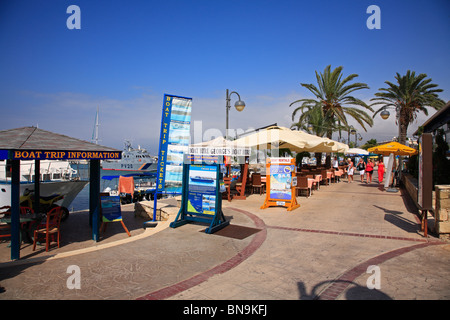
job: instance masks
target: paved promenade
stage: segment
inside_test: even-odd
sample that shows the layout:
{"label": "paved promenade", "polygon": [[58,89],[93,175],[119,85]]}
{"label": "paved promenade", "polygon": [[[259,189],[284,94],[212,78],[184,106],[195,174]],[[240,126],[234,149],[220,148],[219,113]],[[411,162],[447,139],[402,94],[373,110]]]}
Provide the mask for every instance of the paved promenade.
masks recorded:
{"label": "paved promenade", "polygon": [[[130,238],[119,228],[108,230],[115,235],[96,244],[86,240],[74,250],[66,250],[76,244],[69,244],[46,254],[37,254],[15,262],[0,263],[0,299],[94,299],[257,300],[287,300],[420,299],[450,300],[450,243],[432,237],[424,238],[413,206],[408,197],[401,192],[391,193],[380,190],[378,184],[361,184],[357,175],[353,183],[341,182],[322,187],[309,198],[297,197],[301,207],[290,212],[281,207],[260,209],[265,195],[252,195],[246,200],[223,201],[224,215],[231,220],[230,226],[212,235],[204,234],[205,225],[192,223],[175,229],[168,228],[168,222],[160,222],[155,229],[134,229]],[[80,289],[68,289],[67,282],[72,273],[67,273],[68,266],[77,265],[80,271]]]}

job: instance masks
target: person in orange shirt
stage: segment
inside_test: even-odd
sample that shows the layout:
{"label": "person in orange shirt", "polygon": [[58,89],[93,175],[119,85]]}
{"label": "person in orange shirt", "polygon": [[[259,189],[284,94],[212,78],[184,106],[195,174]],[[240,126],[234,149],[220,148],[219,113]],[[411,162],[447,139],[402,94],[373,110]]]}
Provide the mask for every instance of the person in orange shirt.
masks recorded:
{"label": "person in orange shirt", "polygon": [[366,166],[366,170],[367,176],[366,181],[367,183],[371,183],[372,181],[372,176],[374,168],[374,164],[370,158],[369,158]]}
{"label": "person in orange shirt", "polygon": [[380,184],[383,183],[383,178],[385,170],[385,167],[383,162],[383,158],[380,158],[377,165],[378,165],[378,180]]}

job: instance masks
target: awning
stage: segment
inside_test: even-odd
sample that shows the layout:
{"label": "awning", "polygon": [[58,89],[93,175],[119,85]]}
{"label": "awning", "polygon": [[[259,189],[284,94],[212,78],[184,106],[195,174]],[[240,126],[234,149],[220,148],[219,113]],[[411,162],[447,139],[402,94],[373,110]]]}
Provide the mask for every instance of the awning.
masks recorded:
{"label": "awning", "polygon": [[81,159],[88,160],[98,160],[113,159],[117,160],[121,158],[121,151],[113,148],[103,146],[63,135],[51,132],[34,127],[22,127],[22,128],[0,131],[0,159],[23,160],[77,160]]}

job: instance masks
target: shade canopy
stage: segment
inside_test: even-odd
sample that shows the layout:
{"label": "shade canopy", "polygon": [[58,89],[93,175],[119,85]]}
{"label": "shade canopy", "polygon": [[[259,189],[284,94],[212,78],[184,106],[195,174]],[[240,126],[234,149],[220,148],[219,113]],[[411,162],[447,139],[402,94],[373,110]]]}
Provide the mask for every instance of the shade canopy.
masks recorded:
{"label": "shade canopy", "polygon": [[395,155],[406,156],[417,154],[417,150],[413,148],[404,145],[397,142],[391,142],[386,144],[385,144],[374,147],[368,149],[369,152],[386,156],[389,156],[391,153]]}
{"label": "shade canopy", "polygon": [[362,155],[369,155],[369,152],[366,150],[359,148],[351,148],[346,151],[345,150],[345,154]]}
{"label": "shade canopy", "polygon": [[327,138],[322,138],[302,131],[292,130],[284,127],[276,126],[272,126],[262,130],[258,131],[236,140],[233,142],[237,146],[242,146],[260,149],[277,149],[286,148],[292,151],[299,152],[343,152],[348,149],[347,145],[338,142]]}
{"label": "shade canopy", "polygon": [[190,145],[193,147],[233,147],[234,145],[234,143],[232,141],[228,140],[221,136],[220,136],[216,138],[205,142],[202,142]]}
{"label": "shade canopy", "polygon": [[0,159],[27,160],[58,160],[62,159],[71,160],[79,159],[92,160],[117,159],[121,158],[121,151],[116,149],[92,143],[78,139],[44,130],[34,127],[23,127],[9,130],[0,131]]}

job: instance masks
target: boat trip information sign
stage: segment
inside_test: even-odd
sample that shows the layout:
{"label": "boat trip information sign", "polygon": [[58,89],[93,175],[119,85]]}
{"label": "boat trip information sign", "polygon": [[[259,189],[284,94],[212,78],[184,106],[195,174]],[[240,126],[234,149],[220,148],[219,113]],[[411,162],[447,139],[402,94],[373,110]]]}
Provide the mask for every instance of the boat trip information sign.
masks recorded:
{"label": "boat trip information sign", "polygon": [[164,97],[160,137],[160,144],[158,160],[157,175],[157,191],[166,189],[166,184],[176,188],[177,192],[181,192],[183,162],[183,154],[188,152],[190,137],[190,126],[192,103],[192,98],[183,97],[165,94]]}
{"label": "boat trip information sign", "polygon": [[209,223],[211,225],[204,231],[207,233],[213,233],[230,224],[225,218],[222,211],[222,200],[220,186],[221,179],[220,164],[218,157],[215,157],[215,162],[212,156],[207,156],[208,160],[199,164],[198,157],[186,155],[186,162],[183,168],[183,177],[182,200],[181,207],[175,220],[169,225],[173,228],[180,226],[192,221]]}
{"label": "boat trip information sign", "polygon": [[300,206],[297,202],[295,194],[296,179],[295,172],[296,165],[295,164],[295,159],[291,158],[268,158],[266,161],[266,172],[269,173],[267,181],[267,189],[265,201],[261,209],[267,208],[271,206],[286,206],[288,211],[294,210]]}
{"label": "boat trip information sign", "polygon": [[157,194],[166,190],[166,183],[170,184],[171,192],[178,193],[182,192],[183,156],[188,150],[190,139],[190,127],[192,100],[191,98],[177,96],[165,94],[163,102],[158,160],[156,182],[156,188],[154,198],[154,204],[153,221],[156,221],[157,199]]}
{"label": "boat trip information sign", "polygon": [[117,160],[121,159],[121,151],[114,152],[98,151],[59,151],[37,150],[11,150],[10,153],[10,159],[17,160],[78,160],[82,159],[91,160],[100,160],[113,159]]}

